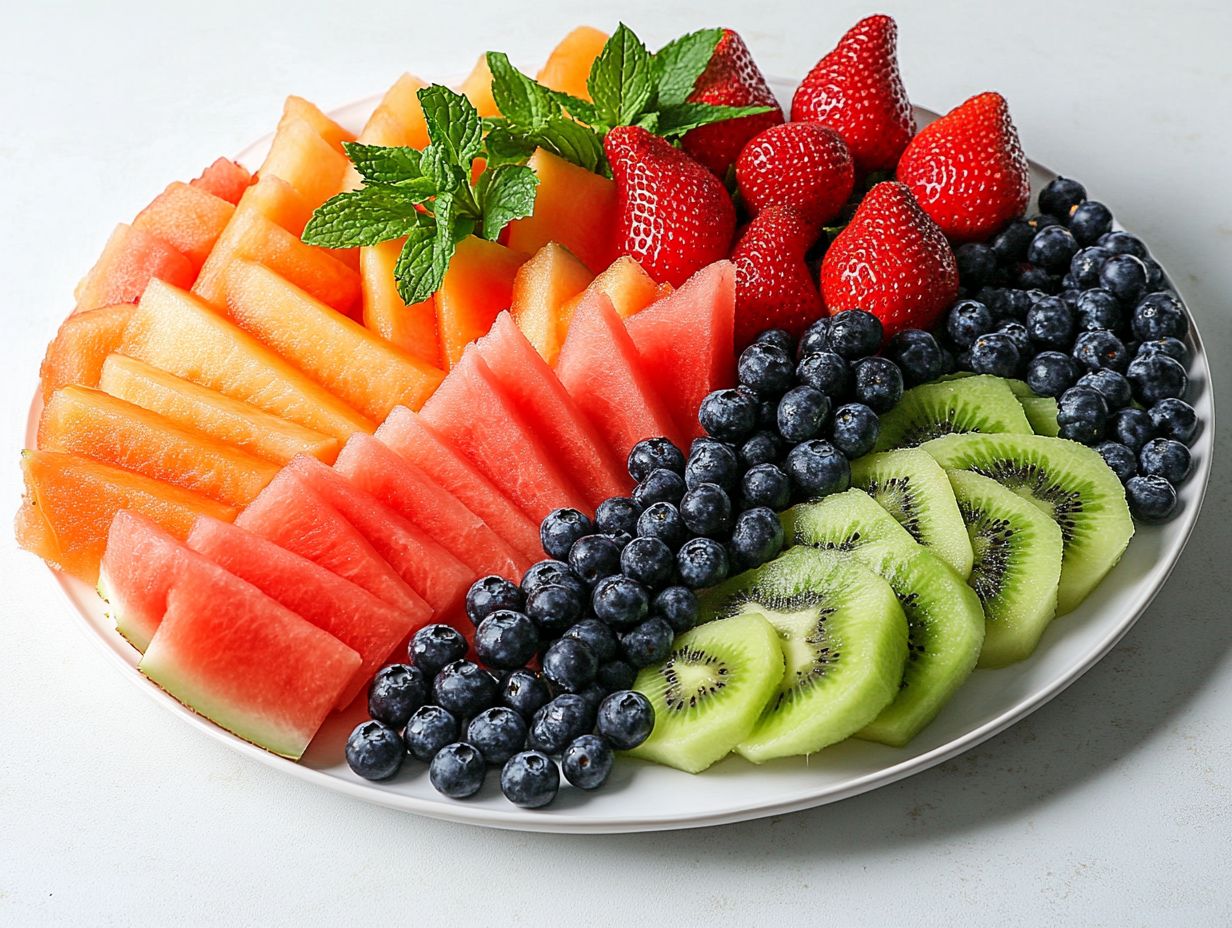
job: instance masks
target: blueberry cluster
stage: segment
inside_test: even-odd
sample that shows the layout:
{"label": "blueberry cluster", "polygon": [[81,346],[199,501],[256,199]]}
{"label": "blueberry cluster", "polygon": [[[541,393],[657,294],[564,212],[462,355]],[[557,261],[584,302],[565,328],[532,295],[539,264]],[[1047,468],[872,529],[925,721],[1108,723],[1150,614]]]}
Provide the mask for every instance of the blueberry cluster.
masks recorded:
{"label": "blueberry cluster", "polygon": [[1189,322],[1185,310],[1141,240],[1129,233],[1112,229],[1113,214],[1101,203],[1088,199],[1081,183],[1058,177],[1039,193],[1040,214],[1015,220],[987,244],[966,244],[957,249],[963,297],[947,313],[940,337],[944,348],[956,352],[957,367],[979,373],[1024,379],[1035,394],[1057,398],[1059,436],[1094,446],[1124,483],[1134,517],[1144,521],[1166,521],[1177,506],[1176,487],[1190,471],[1189,445],[1199,425],[1194,409],[1186,402]]}

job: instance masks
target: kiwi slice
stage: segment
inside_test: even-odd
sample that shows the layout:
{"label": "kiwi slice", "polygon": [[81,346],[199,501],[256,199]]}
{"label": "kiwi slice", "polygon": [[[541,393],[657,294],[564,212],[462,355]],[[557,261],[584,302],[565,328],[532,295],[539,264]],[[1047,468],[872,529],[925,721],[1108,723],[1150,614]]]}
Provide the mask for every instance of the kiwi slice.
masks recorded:
{"label": "kiwi slice", "polygon": [[[1033,432],[1037,434],[1057,437],[1059,430],[1057,422],[1057,404],[1055,398],[1036,395],[1024,380],[1007,378],[1004,382],[1019,401]],[[940,379],[947,380],[977,376],[970,372],[956,372]]]}
{"label": "kiwi slice", "polygon": [[784,659],[776,630],[762,615],[749,611],[737,616],[701,625],[677,638],[665,662],[642,669],[633,687],[648,697],[656,711],[652,734],[629,754],[692,773],[700,772],[722,758],[750,734],[783,677]]}
{"label": "kiwi slice", "polygon": [[1062,540],[1059,526],[1037,506],[993,480],[970,471],[949,470],[949,475],[976,555],[968,582],[982,605],[986,621],[986,632],[978,663],[984,667],[997,667],[1026,658],[1034,651],[1043,632],[1056,613],[1057,591],[1062,565]]}
{"label": "kiwi slice", "polygon": [[905,447],[913,447],[941,436],[956,433],[1031,433],[1031,428],[1017,399],[1004,379],[987,375],[975,375],[924,384],[905,391],[900,402],[880,418],[880,431],[875,450],[882,451]]}
{"label": "kiwi slice", "polygon": [[859,737],[896,746],[905,744],[930,722],[968,677],[980,655],[985,629],[984,613],[973,590],[944,561],[917,543],[882,509],[858,489],[800,506],[783,515],[792,525],[791,537],[800,542],[827,547],[840,539],[851,553],[889,582],[908,621],[908,656],[896,696],[875,720],[858,732]]}
{"label": "kiwi slice", "polygon": [[945,469],[969,470],[991,478],[1038,506],[1060,526],[1064,549],[1057,606],[1058,615],[1076,608],[1120,559],[1134,531],[1121,482],[1096,451],[1073,441],[1036,435],[971,435],[950,435],[927,443],[924,447]]}
{"label": "kiwi slice", "polygon": [[851,484],[868,493],[920,544],[930,549],[964,578],[971,572],[972,549],[948,479],[944,471],[928,453],[916,448],[870,454],[851,463]]}
{"label": "kiwi slice", "polygon": [[907,654],[907,631],[905,617],[889,585],[855,558],[808,547],[796,547],[767,564],[726,581],[701,596],[702,618],[747,615],[765,616],[778,632],[787,669],[753,729],[735,750],[754,764],[782,757],[810,754],[847,738],[874,720],[898,693]]}

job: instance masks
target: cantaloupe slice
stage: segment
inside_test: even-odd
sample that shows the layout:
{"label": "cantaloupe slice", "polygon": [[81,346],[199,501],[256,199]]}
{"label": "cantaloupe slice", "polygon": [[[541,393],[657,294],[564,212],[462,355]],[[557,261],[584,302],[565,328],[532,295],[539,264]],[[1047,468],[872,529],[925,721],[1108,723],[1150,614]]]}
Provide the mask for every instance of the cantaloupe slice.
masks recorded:
{"label": "cantaloupe slice", "polygon": [[151,365],[253,405],[268,412],[342,440],[357,431],[373,432],[375,425],[350,406],[188,292],[157,282],[149,287],[127,327],[119,350]]}
{"label": "cantaloupe slice", "polygon": [[440,366],[440,347],[438,339],[434,298],[409,306],[405,305],[398,292],[393,272],[405,240],[399,239],[360,249],[361,282],[363,289],[363,320],[366,327],[388,342],[434,366]]}
{"label": "cantaloupe slice", "polygon": [[397,144],[422,149],[429,144],[426,121],[418,97],[418,91],[427,86],[424,81],[408,73],[401,76],[386,93],[374,112],[374,117],[380,114],[383,122],[386,118],[393,119],[406,133]]}
{"label": "cantaloupe slice", "polygon": [[202,266],[234,213],[235,207],[225,200],[197,187],[178,182],[170,185],[137,216],[132,224],[134,228],[158,237],[189,259],[196,271]]}
{"label": "cantaloupe slice", "polygon": [[186,538],[197,515],[202,514],[230,522],[238,515],[237,510],[211,498],[79,455],[29,450],[22,452],[22,468],[26,492],[16,520],[17,544],[47,561],[53,566],[92,585],[97,582],[99,564],[105,549],[109,527],[118,510],[125,509],[144,515],[180,539]]}
{"label": "cantaloupe slice", "polygon": [[609,37],[606,33],[589,26],[580,26],[568,33],[552,51],[537,76],[538,82],[549,88],[586,100],[590,100],[587,82],[592,65]]}
{"label": "cantaloupe slice", "polygon": [[264,266],[251,262],[235,261],[227,271],[225,287],[225,311],[242,328],[374,421],[381,421],[397,404],[419,409],[444,378],[444,371],[397,349],[353,321],[343,317]]}
{"label": "cantaloupe slice", "polygon": [[471,72],[463,82],[458,89],[474,106],[480,117],[495,117],[501,115],[492,93],[492,75],[487,62],[486,55],[481,54]]}
{"label": "cantaloupe slice", "polygon": [[273,415],[244,402],[153,367],[135,358],[114,354],[105,359],[98,383],[99,390],[161,415],[180,426],[188,428],[277,464],[285,464],[299,454],[308,454],[327,463],[333,462],[341,447],[337,439]]}
{"label": "cantaloupe slice", "polygon": [[531,254],[552,240],[562,244],[596,274],[608,267],[613,255],[612,231],[616,226],[616,189],[613,181],[569,162],[543,149],[537,149],[528,162],[539,180],[532,216],[510,222],[508,229],[508,245],[515,250]]}
{"label": "cantaloupe slice", "polygon": [[560,321],[562,307],[586,288],[594,278],[586,267],[564,247],[554,242],[544,246],[521,267],[515,276],[511,299],[511,314],[518,327],[547,363],[555,363],[564,335]]}
{"label": "cantaloupe slice", "polygon": [[120,304],[71,314],[61,325],[54,340],[50,343],[40,368],[40,383],[44,402],[56,389],[69,384],[98,385],[105,358],[115,350],[121,342],[124,330],[135,309],[134,304]]}
{"label": "cantaloupe slice", "polygon": [[343,141],[354,141],[355,135],[324,114],[316,105],[301,97],[291,95],[286,99],[280,125],[286,122],[298,119],[307,123],[332,147],[341,152]]}
{"label": "cantaloupe slice", "polygon": [[268,154],[259,171],[259,176],[275,176],[287,181],[315,208],[340,190],[350,162],[340,150],[325,139],[311,123],[300,117],[286,115],[280,123]]}
{"label": "cantaloupe slice", "polygon": [[488,331],[497,315],[510,306],[515,275],[528,256],[496,243],[471,236],[459,243],[435,298],[438,334],[443,362],[450,368],[459,361],[467,345]]}
{"label": "cantaloupe slice", "polygon": [[560,319],[562,328],[561,339],[565,337],[574,312],[579,304],[589,293],[601,293],[609,299],[618,316],[628,318],[656,302],[672,292],[671,284],[658,284],[644,271],[636,260],[629,256],[622,256],[596,277],[584,293],[567,302],[562,308]]}
{"label": "cantaloupe slice", "polygon": [[272,176],[263,176],[245,191],[237,207],[241,211],[253,210],[298,238],[313,214],[313,209],[298,191],[288,183],[280,178]]}
{"label": "cantaloupe slice", "polygon": [[122,303],[136,303],[152,279],[161,279],[173,285],[185,288],[192,286],[197,271],[190,261],[162,239],[126,224],[119,224],[111,235],[99,259],[75,290],[77,312]]}
{"label": "cantaloupe slice", "polygon": [[234,204],[238,203],[245,190],[253,181],[252,175],[241,165],[229,159],[220,157],[208,166],[199,177],[192,180],[189,185],[203,190]]}

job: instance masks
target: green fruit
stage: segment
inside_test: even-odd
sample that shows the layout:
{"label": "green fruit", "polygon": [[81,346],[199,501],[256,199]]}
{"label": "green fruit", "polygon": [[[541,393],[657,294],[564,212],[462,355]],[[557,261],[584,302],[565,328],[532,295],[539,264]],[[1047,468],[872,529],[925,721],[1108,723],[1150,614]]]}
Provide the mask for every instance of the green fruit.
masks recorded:
{"label": "green fruit", "polygon": [[1057,437],[1059,433],[1059,426],[1057,421],[1058,403],[1053,397],[1029,395],[1018,397],[1029,423],[1036,434],[1052,437]]}
{"label": "green fruit", "polygon": [[941,436],[957,433],[1032,433],[1021,405],[1005,379],[986,375],[978,375],[940,381],[921,385],[906,391],[898,405],[881,417],[879,437],[875,450],[882,451],[903,447],[913,447]]}

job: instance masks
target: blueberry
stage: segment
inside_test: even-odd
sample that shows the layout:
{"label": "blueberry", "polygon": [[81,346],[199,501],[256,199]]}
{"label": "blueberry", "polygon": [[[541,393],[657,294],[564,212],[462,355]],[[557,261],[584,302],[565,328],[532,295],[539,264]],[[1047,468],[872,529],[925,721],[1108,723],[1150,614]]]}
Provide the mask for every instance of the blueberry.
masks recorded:
{"label": "blueberry", "polygon": [[409,643],[408,652],[411,663],[418,667],[426,679],[433,678],[445,666],[464,657],[468,649],[467,640],[452,626],[438,623],[423,627],[416,632]]}
{"label": "blueberry", "polygon": [[992,330],[994,323],[993,313],[984,303],[971,299],[958,301],[949,312],[946,327],[947,333],[954,342],[961,347],[970,347],[980,335]]}
{"label": "blueberry", "polygon": [[850,376],[847,363],[843,357],[832,351],[821,351],[803,356],[796,368],[796,377],[803,384],[814,388],[832,398],[842,395],[848,387]]}
{"label": "blueberry", "polygon": [[594,680],[598,665],[598,658],[590,647],[577,639],[565,637],[551,644],[544,653],[542,659],[542,668],[545,678],[560,690],[575,693],[588,687]]}
{"label": "blueberry", "polygon": [[1167,288],[1167,281],[1162,266],[1156,261],[1149,257],[1142,259],[1147,271],[1147,289],[1148,293],[1153,293]]}
{"label": "blueberry", "polygon": [[425,705],[411,715],[403,733],[406,749],[420,761],[429,761],[446,745],[457,740],[460,730],[458,718],[452,713],[437,705]]}
{"label": "blueberry", "polygon": [[561,769],[568,781],[576,787],[587,790],[600,788],[608,780],[614,761],[614,754],[606,740],[598,735],[581,735],[568,745],[562,754]]}
{"label": "blueberry", "polygon": [[798,345],[798,355],[802,358],[810,354],[829,350],[828,334],[830,323],[829,317],[822,317],[810,324],[805,330]]}
{"label": "blueberry", "polygon": [[645,587],[632,578],[622,575],[604,577],[596,584],[592,598],[592,607],[595,614],[600,620],[616,628],[630,628],[642,620],[649,611],[649,595]]}
{"label": "blueberry", "polygon": [[755,433],[740,446],[738,453],[740,465],[746,468],[752,467],[760,464],[773,463],[779,460],[784,452],[785,448],[783,441],[777,431],[764,430]]}
{"label": "blueberry", "polygon": [[1108,410],[1107,404],[1102,395],[1095,390],[1085,387],[1072,387],[1061,395],[1058,400],[1057,420],[1059,437],[1090,445],[1099,441],[1103,436],[1107,422]]}
{"label": "blueberry", "polygon": [[851,403],[840,407],[834,413],[832,425],[832,442],[848,459],[855,459],[872,451],[879,435],[879,418],[871,408],[861,403]]}
{"label": "blueberry", "polygon": [[698,414],[698,420],[704,430],[713,437],[726,441],[740,441],[752,432],[757,424],[757,402],[752,394],[736,389],[721,389],[708,394],[702,401]]}
{"label": "blueberry", "polygon": [[1176,490],[1164,477],[1157,476],[1139,476],[1131,478],[1126,484],[1126,494],[1130,509],[1135,518],[1141,521],[1153,523],[1167,521],[1175,511],[1178,501]]}
{"label": "blueberry", "polygon": [[1069,306],[1059,297],[1048,296],[1037,302],[1028,310],[1025,326],[1029,338],[1036,343],[1056,347],[1067,347],[1072,342],[1075,326],[1074,315]]}
{"label": "blueberry", "polygon": [[654,503],[662,501],[677,503],[685,490],[684,479],[679,473],[665,469],[656,469],[649,474],[633,489],[633,498],[636,504],[644,509]]}
{"label": "blueberry", "polygon": [[977,373],[1010,378],[1017,376],[1020,363],[1020,353],[1013,339],[1008,335],[1001,333],[988,333],[977,338],[971,347],[970,357],[971,369]]}
{"label": "blueberry", "polygon": [[1026,370],[1026,381],[1031,390],[1039,396],[1058,397],[1072,387],[1078,378],[1079,370],[1077,363],[1068,355],[1055,351],[1044,351],[1036,355],[1028,362]]}
{"label": "blueberry", "polygon": [[497,706],[483,711],[472,719],[467,727],[466,741],[477,749],[486,763],[499,766],[524,746],[528,730],[526,718],[518,712],[506,706]]}
{"label": "blueberry", "polygon": [[475,746],[461,741],[445,745],[432,759],[429,769],[429,778],[432,785],[437,791],[453,799],[462,799],[474,795],[482,786],[486,772],[484,758]]}
{"label": "blueberry", "polygon": [[1082,249],[1075,254],[1070,265],[1070,274],[1080,290],[1085,290],[1097,287],[1099,283],[1099,274],[1106,261],[1113,253],[1100,246],[1089,246]]}
{"label": "blueberry", "polygon": [[1061,288],[1061,277],[1042,268],[1031,265],[1025,265],[1020,271],[1016,280],[1017,287],[1022,291],[1040,291],[1046,293],[1057,293]]}
{"label": "blueberry", "polygon": [[637,669],[627,662],[617,659],[600,665],[597,675],[596,682],[608,694],[617,690],[629,688],[633,685],[637,675]]}
{"label": "blueberry", "polygon": [[795,496],[800,499],[818,498],[848,489],[850,485],[850,467],[847,457],[832,444],[822,440],[813,440],[796,446],[787,456],[785,470],[792,483]]}
{"label": "blueberry", "polygon": [[576,622],[582,613],[583,601],[574,588],[559,584],[546,584],[537,588],[526,600],[525,612],[533,621],[538,630],[540,639],[549,639],[557,637],[567,628]]}
{"label": "blueberry", "polygon": [[632,689],[614,693],[605,699],[598,709],[596,724],[598,733],[618,750],[631,750],[645,741],[654,728],[655,715],[652,703],[642,694]]}
{"label": "blueberry", "polygon": [[1148,250],[1143,242],[1135,236],[1127,232],[1121,231],[1113,231],[1103,235],[1098,239],[1097,244],[1113,254],[1128,254],[1143,259],[1149,256]]}
{"label": "blueberry", "polygon": [[475,582],[468,591],[465,602],[465,611],[473,624],[478,625],[487,615],[499,609],[521,609],[524,605],[522,592],[515,583],[496,575],[488,575]]}
{"label": "blueberry", "polygon": [[1095,445],[1095,449],[1123,484],[1137,474],[1137,460],[1133,451],[1119,442],[1108,440]]}
{"label": "blueberry", "polygon": [[685,469],[684,479],[686,487],[691,488],[703,483],[717,484],[729,492],[734,488],[739,476],[739,463],[737,453],[730,444],[706,438],[699,438],[693,443]]}
{"label": "blueberry", "polygon": [[900,402],[903,391],[903,375],[897,364],[887,358],[874,356],[861,359],[854,365],[855,383],[853,392],[856,400],[879,413],[887,412]]}
{"label": "blueberry", "polygon": [[643,508],[632,498],[624,497],[611,497],[601,502],[596,509],[594,523],[599,533],[612,534],[623,532],[631,535],[636,534],[636,522]]}
{"label": "blueberry", "polygon": [[547,756],[537,751],[525,751],[509,759],[502,769],[500,781],[502,793],[511,803],[524,808],[538,808],[550,804],[555,798],[559,789],[559,772],[555,763]]}
{"label": "blueberry", "polygon": [[684,584],[695,589],[714,585],[725,579],[728,574],[730,566],[728,554],[724,546],[715,540],[707,538],[694,538],[684,543],[677,554],[677,569]]}
{"label": "blueberry", "polygon": [[934,380],[941,374],[943,363],[941,348],[932,334],[918,329],[907,329],[898,333],[890,340],[886,354],[898,367],[904,380],[912,386]]}
{"label": "blueberry", "polygon": [[1069,217],[1069,230],[1079,245],[1091,245],[1111,230],[1113,217],[1111,211],[1103,204],[1097,201],[1089,200],[1078,205]]}
{"label": "blueberry", "polygon": [[776,420],[778,431],[788,443],[795,443],[815,437],[820,431],[830,411],[830,401],[824,393],[810,386],[797,386],[786,393],[778,403]]}
{"label": "blueberry", "polygon": [[533,564],[522,577],[521,586],[523,594],[528,597],[540,587],[551,584],[566,585],[582,596],[588,596],[588,589],[572,571],[568,564],[561,560],[549,559]]}
{"label": "blueberry", "polygon": [[658,539],[668,546],[674,552],[685,540],[688,533],[677,507],[669,503],[655,503],[647,508],[638,519],[637,528],[639,536]]}
{"label": "blueberry", "polygon": [[1164,292],[1149,293],[1139,302],[1132,315],[1131,322],[1133,333],[1140,341],[1152,340],[1170,337],[1180,339],[1184,338],[1188,331],[1189,326],[1185,311],[1178,299],[1170,293]]}
{"label": "blueberry", "polygon": [[500,686],[500,700],[503,705],[519,713],[526,719],[531,718],[538,709],[549,701],[550,693],[546,683],[537,673],[526,669],[516,669],[506,675]]}
{"label": "blueberry", "polygon": [[1131,388],[1129,383],[1123,375],[1110,369],[1105,368],[1087,373],[1078,379],[1077,385],[1094,389],[1101,393],[1104,397],[1110,410],[1116,410],[1128,405],[1131,400]]}
{"label": "blueberry", "polygon": [[795,365],[788,353],[777,347],[762,343],[755,343],[744,349],[739,357],[737,367],[738,382],[760,395],[773,397],[780,395],[792,386],[794,381]]}
{"label": "blueberry", "polygon": [[789,357],[795,354],[796,340],[792,334],[782,329],[767,329],[758,334],[755,338],[753,344],[771,345],[785,352]]}
{"label": "blueberry", "polygon": [[716,484],[703,483],[695,486],[686,493],[680,504],[680,513],[686,527],[695,534],[713,536],[724,535],[730,530],[732,521],[732,506],[728,494]]}
{"label": "blueberry", "polygon": [[1117,411],[1112,415],[1108,431],[1111,438],[1126,446],[1136,453],[1149,440],[1157,435],[1156,428],[1149,414],[1143,409],[1128,407]]}
{"label": "blueberry", "polygon": [[386,780],[395,775],[400,769],[406,753],[406,747],[398,732],[381,721],[369,720],[358,725],[351,733],[346,743],[345,756],[351,770],[359,776],[369,780]]}
{"label": "blueberry", "polygon": [[1037,232],[1028,248],[1027,259],[1029,263],[1052,273],[1057,273],[1068,269],[1071,261],[1078,249],[1078,242],[1068,229],[1062,226],[1050,226]]}
{"label": "blueberry", "polygon": [[500,695],[499,686],[491,674],[469,660],[458,660],[445,666],[436,676],[433,686],[433,701],[459,718],[468,718],[497,703]]}
{"label": "blueberry", "polygon": [[1136,354],[1142,356],[1157,353],[1162,353],[1176,360],[1184,366],[1188,364],[1189,352],[1184,342],[1174,337],[1165,337],[1167,338],[1155,339],[1141,342],[1137,349]]}
{"label": "blueberry", "polygon": [[664,589],[654,598],[653,607],[656,613],[664,618],[676,633],[682,633],[694,627],[698,618],[699,606],[696,596],[689,588],[682,586],[672,586]]}
{"label": "blueberry", "polygon": [[1019,352],[1020,360],[1025,361],[1029,359],[1033,351],[1033,345],[1026,326],[1022,323],[1015,321],[1004,321],[998,327],[996,332],[1008,336],[1013,341]]}
{"label": "blueberry", "polygon": [[1000,321],[1009,320],[1023,321],[1029,308],[1035,302],[1032,298],[1032,288],[1028,287],[1020,289],[1008,288],[1001,291],[1001,299],[994,305],[989,303],[989,308],[993,309],[995,318]]}
{"label": "blueberry", "polygon": [[575,738],[592,731],[595,720],[595,709],[580,695],[565,693],[555,697],[536,712],[530,723],[527,742],[530,747],[550,755],[558,754]]}
{"label": "blueberry", "polygon": [[1196,413],[1192,406],[1179,398],[1164,398],[1153,405],[1148,412],[1155,429],[1160,436],[1186,444],[1191,441],[1196,431],[1198,422]]}
{"label": "blueberry", "polygon": [[666,438],[657,437],[640,440],[631,450],[627,460],[627,468],[630,475],[635,481],[642,481],[652,471],[660,468],[682,473],[684,464],[684,456],[682,451]]}
{"label": "blueberry", "polygon": [[790,481],[782,470],[774,464],[762,464],[751,467],[742,478],[741,489],[743,503],[750,506],[766,506],[777,511],[786,507],[790,501],[791,491]]}
{"label": "blueberry", "polygon": [[410,715],[427,701],[429,688],[428,681],[419,667],[399,663],[386,666],[377,672],[370,687],[368,699],[368,710],[371,717],[395,729],[404,727]]}
{"label": "blueberry", "polygon": [[741,512],[735,522],[731,538],[731,549],[736,565],[745,570],[757,567],[778,555],[784,544],[784,536],[782,526],[774,511],[767,507],[754,507]]}
{"label": "blueberry", "polygon": [[1058,176],[1050,182],[1040,191],[1038,201],[1040,210],[1059,219],[1069,218],[1071,210],[1086,199],[1086,191],[1082,184],[1069,178]]}
{"label": "blueberry", "polygon": [[671,626],[662,617],[652,616],[621,636],[621,646],[624,657],[634,667],[639,668],[658,663],[666,658],[670,652],[675,633]]}
{"label": "blueberry", "polygon": [[1097,330],[1081,332],[1075,340],[1071,355],[1085,370],[1095,370],[1106,368],[1119,372],[1125,372],[1129,361],[1128,352],[1121,340],[1108,330]]}
{"label": "blueberry", "polygon": [[671,549],[659,539],[646,537],[638,537],[631,540],[622,551],[621,558],[622,573],[650,589],[656,589],[665,584],[670,580],[674,566],[674,558]]}
{"label": "blueberry", "polygon": [[1183,482],[1190,473],[1191,463],[1191,456],[1188,448],[1181,442],[1166,438],[1156,438],[1146,442],[1139,453],[1139,470],[1146,476],[1162,476],[1175,486]]}
{"label": "blueberry", "polygon": [[540,540],[544,551],[552,558],[563,559],[574,542],[579,538],[592,533],[594,529],[589,518],[581,512],[572,508],[560,508],[552,511],[541,521],[540,532]]}
{"label": "blueberry", "polygon": [[1161,352],[1139,356],[1129,363],[1126,375],[1134,391],[1135,397],[1145,406],[1149,407],[1165,398],[1183,398],[1188,386],[1188,381],[1185,369],[1178,361]]}
{"label": "blueberry", "polygon": [[610,626],[596,618],[585,618],[566,631],[562,637],[582,642],[593,652],[598,662],[602,663],[610,661],[617,657],[619,648],[618,638]]}
{"label": "blueberry", "polygon": [[602,535],[593,535],[578,540],[571,548],[569,554],[569,564],[574,574],[588,586],[593,587],[601,578],[620,573],[620,548],[610,537]]}
{"label": "blueberry", "polygon": [[1100,285],[1119,299],[1123,305],[1132,306],[1146,293],[1147,275],[1145,266],[1140,259],[1130,254],[1115,254],[1105,262],[1100,272]]}
{"label": "blueberry", "polygon": [[539,634],[535,622],[526,614],[510,610],[500,610],[491,614],[480,623],[474,636],[474,646],[479,659],[489,666],[501,669],[512,669],[522,667],[535,655],[539,642]]}
{"label": "blueberry", "polygon": [[1094,288],[1082,292],[1078,298],[1076,310],[1078,328],[1084,331],[1109,330],[1117,330],[1122,324],[1123,314],[1119,301],[1111,292],[1102,288]]}
{"label": "blueberry", "polygon": [[966,243],[954,250],[960,279],[963,285],[969,288],[978,288],[990,282],[997,271],[998,259],[994,250],[988,245],[980,243]]}
{"label": "blueberry", "polygon": [[880,347],[883,337],[883,330],[881,322],[875,315],[861,310],[848,310],[831,317],[827,340],[830,350],[849,360],[860,358],[872,354]]}
{"label": "blueberry", "polygon": [[1020,217],[1013,220],[999,233],[991,241],[991,248],[1003,264],[1023,260],[1035,231],[1026,220]]}

